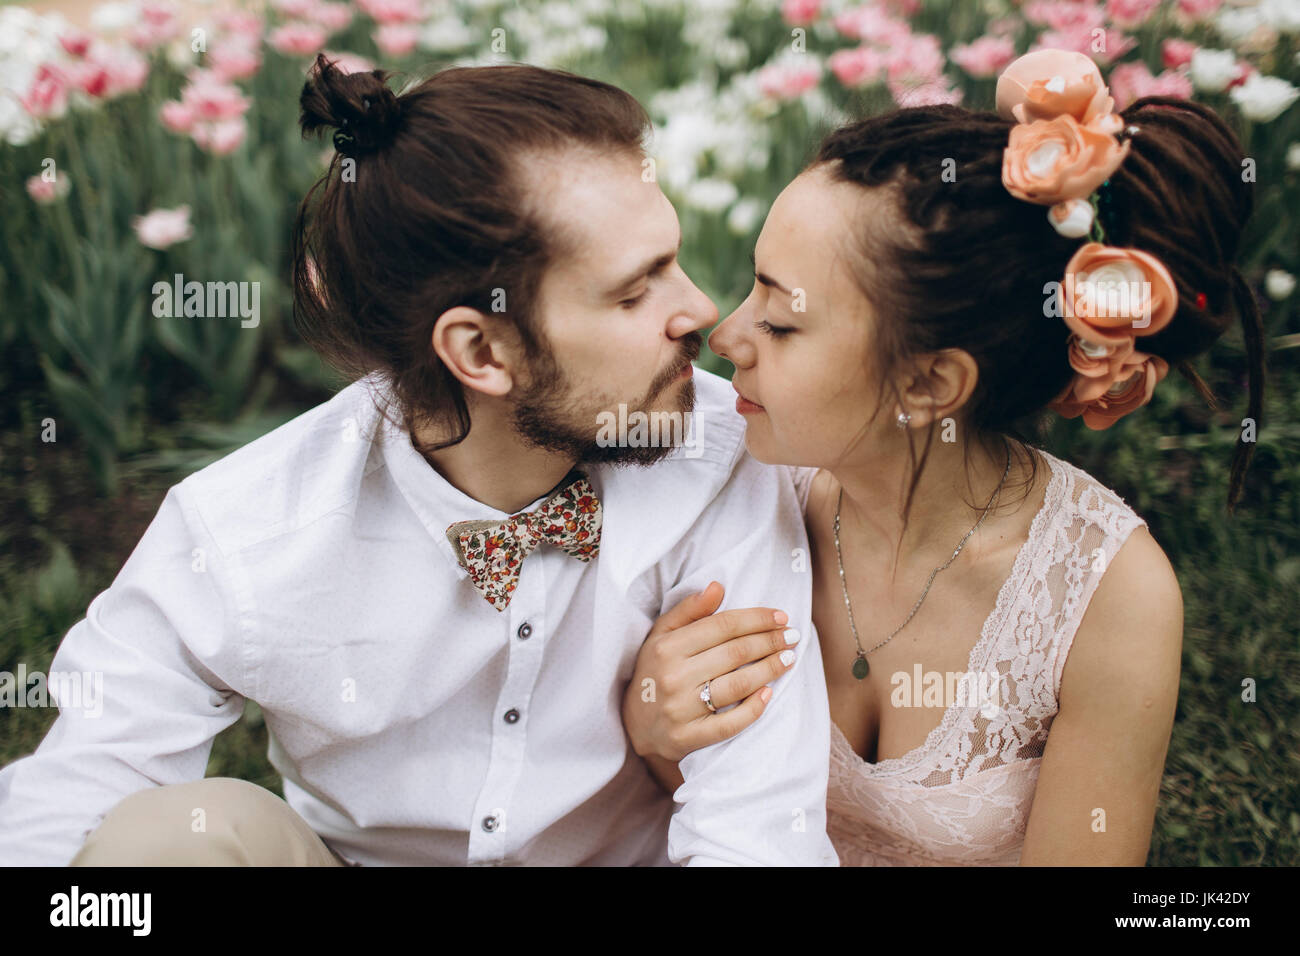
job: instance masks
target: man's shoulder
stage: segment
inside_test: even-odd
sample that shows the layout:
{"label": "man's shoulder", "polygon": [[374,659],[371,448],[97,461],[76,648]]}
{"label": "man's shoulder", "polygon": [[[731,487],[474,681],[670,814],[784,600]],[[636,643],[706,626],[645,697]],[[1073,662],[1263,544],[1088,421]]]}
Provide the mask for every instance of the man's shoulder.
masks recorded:
{"label": "man's shoulder", "polygon": [[382,464],[382,457],[370,454],[383,417],[375,403],[374,381],[367,377],[345,387],[334,396],[187,477],[179,485],[222,551],[229,554],[311,522],[320,515],[347,505],[357,496],[363,476]]}

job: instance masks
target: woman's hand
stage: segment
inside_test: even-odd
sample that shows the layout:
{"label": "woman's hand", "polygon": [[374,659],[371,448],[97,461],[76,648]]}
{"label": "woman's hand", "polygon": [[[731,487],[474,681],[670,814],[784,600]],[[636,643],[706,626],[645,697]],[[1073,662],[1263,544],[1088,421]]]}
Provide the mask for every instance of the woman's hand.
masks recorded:
{"label": "woman's hand", "polygon": [[[721,584],[713,581],[705,590],[684,600],[657,619],[640,651],[622,708],[624,724],[636,752],[661,769],[665,762],[674,764],[688,753],[732,737],[759,718],[772,692],[766,685],[782,675],[795,661],[793,646],[801,636],[784,626],[789,619],[783,611],[767,608],[736,609],[715,614],[725,593]],[[699,696],[705,681],[710,681],[711,700],[719,713],[711,713]],[[723,707],[738,704],[723,714]]]}

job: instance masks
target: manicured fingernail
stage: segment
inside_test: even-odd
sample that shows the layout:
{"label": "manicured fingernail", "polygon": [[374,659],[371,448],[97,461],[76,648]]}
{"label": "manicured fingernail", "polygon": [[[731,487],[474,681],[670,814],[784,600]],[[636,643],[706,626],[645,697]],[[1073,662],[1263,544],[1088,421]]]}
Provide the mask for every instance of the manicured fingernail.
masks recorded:
{"label": "manicured fingernail", "polygon": [[789,619],[787,614],[783,611],[777,610],[774,614],[774,619],[777,625],[783,625],[787,623]]}
{"label": "manicured fingernail", "polygon": [[787,629],[784,633],[784,640],[788,645],[792,645],[796,643],[800,640],[800,635],[798,631],[794,629]]}
{"label": "manicured fingernail", "polygon": [[765,687],[760,693],[760,698],[765,705],[769,701],[772,695],[772,687]]}
{"label": "manicured fingernail", "polygon": [[795,653],[791,650],[786,650],[781,653],[780,658],[781,662],[786,666],[790,666],[793,662],[795,658]]}

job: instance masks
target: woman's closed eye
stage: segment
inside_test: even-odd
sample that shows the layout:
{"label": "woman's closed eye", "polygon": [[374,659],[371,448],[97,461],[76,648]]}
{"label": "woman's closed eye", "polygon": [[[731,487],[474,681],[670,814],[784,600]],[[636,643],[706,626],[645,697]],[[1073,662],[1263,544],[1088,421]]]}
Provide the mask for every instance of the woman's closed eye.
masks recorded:
{"label": "woman's closed eye", "polygon": [[762,332],[774,338],[781,338],[795,331],[793,327],[787,327],[775,326],[764,319],[756,323],[756,327]]}

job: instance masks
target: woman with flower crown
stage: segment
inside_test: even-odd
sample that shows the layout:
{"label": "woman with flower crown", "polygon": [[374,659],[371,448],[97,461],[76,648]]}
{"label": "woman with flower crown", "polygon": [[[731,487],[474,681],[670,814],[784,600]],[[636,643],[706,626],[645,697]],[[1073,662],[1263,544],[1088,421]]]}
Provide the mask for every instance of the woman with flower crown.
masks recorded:
{"label": "woman with flower crown", "polygon": [[[1015,60],[998,79],[996,115],[946,105],[903,109],[832,132],[811,165],[777,198],[756,245],[754,290],[709,338],[713,351],[731,361],[750,453],[763,462],[793,467],[811,552],[792,557],[792,573],[811,573],[815,635],[764,633],[742,634],[717,582],[660,618],[642,649],[622,710],[629,737],[667,788],[680,786],[676,760],[739,732],[760,715],[796,652],[821,655],[832,721],[826,823],[843,865],[1141,864],[1145,861],[1177,697],[1183,617],[1180,586],[1164,553],[1134,509],[1085,471],[1029,443],[1046,409],[1102,430],[1145,405],[1172,365],[1213,400],[1189,363],[1238,320],[1243,323],[1251,369],[1248,414],[1258,423],[1263,384],[1262,329],[1255,301],[1233,261],[1252,200],[1237,139],[1210,109],[1193,102],[1147,96],[1119,115],[1094,63],[1082,54],[1043,49]],[[1236,506],[1252,445],[1237,446],[1227,507]],[[773,793],[773,813],[790,820],[792,809]]]}

